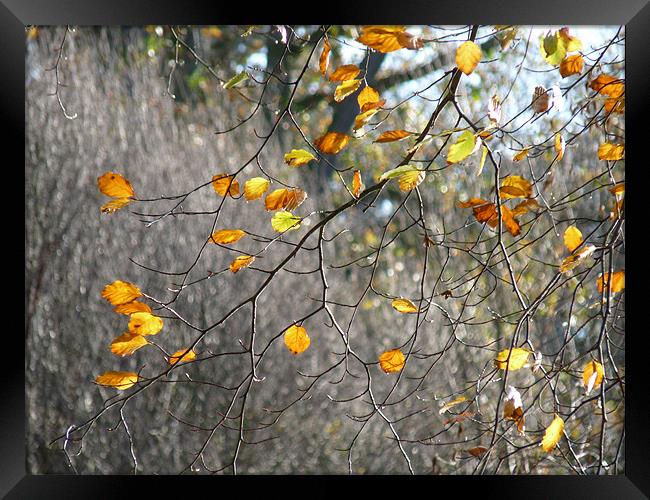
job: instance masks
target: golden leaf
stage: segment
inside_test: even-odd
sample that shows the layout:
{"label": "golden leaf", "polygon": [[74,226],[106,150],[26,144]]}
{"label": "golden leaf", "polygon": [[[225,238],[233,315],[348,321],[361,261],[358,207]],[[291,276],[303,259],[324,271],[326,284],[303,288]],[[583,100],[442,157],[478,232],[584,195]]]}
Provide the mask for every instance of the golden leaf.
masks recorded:
{"label": "golden leaf", "polygon": [[463,402],[467,401],[467,400],[465,396],[459,396],[453,400],[449,402],[448,402],[441,407],[439,411],[439,414],[443,414],[451,408]]}
{"label": "golden leaf", "polygon": [[359,109],[363,111],[364,106],[367,104],[373,104],[379,102],[379,92],[367,85],[362,90],[357,97],[358,105],[359,103]]}
{"label": "golden leaf", "polygon": [[598,158],[601,160],[607,160],[614,161],[623,159],[625,146],[622,144],[604,143],[599,146],[598,153]]}
{"label": "golden leaf", "polygon": [[385,143],[398,141],[410,136],[413,134],[404,130],[393,130],[387,131],[382,133],[374,142],[377,143]]}
{"label": "golden leaf", "polygon": [[386,373],[391,373],[398,372],[402,370],[404,366],[405,360],[404,354],[398,349],[394,349],[382,353],[379,357],[379,363],[382,370]]}
{"label": "golden leaf", "polygon": [[119,356],[127,356],[131,355],[140,348],[148,344],[148,342],[142,335],[126,332],[125,333],[113,340],[110,346],[112,353]]}
{"label": "golden leaf", "polygon": [[379,112],[379,109],[373,108],[361,113],[356,116],[354,125],[352,130],[357,130],[365,125],[366,122],[375,114]]}
{"label": "golden leaf", "polygon": [[311,161],[317,159],[312,153],[302,149],[292,149],[291,152],[284,155],[284,159],[287,164],[292,167],[296,167],[304,165]]}
{"label": "golden leaf", "polygon": [[350,138],[347,134],[336,132],[329,132],[314,141],[314,145],[321,153],[328,154],[337,154],[346,146]]}
{"label": "golden leaf", "polygon": [[512,349],[505,349],[499,352],[494,361],[495,366],[500,369],[505,370],[507,366],[509,371],[517,370],[523,367],[527,363],[530,352],[529,350],[521,348],[514,348]]}
{"label": "golden leaf", "polygon": [[146,304],[135,300],[130,302],[118,305],[114,308],[114,312],[121,314],[129,315],[135,312],[152,312],[151,308]]}
{"label": "golden leaf", "polygon": [[302,204],[307,197],[307,193],[299,189],[295,189],[279,188],[268,194],[265,199],[265,207],[267,211],[273,211],[282,209],[293,210]]}
{"label": "golden leaf", "polygon": [[134,197],[135,193],[129,181],[119,174],[112,172],[107,172],[97,179],[99,191],[106,195],[115,198],[125,198]]}
{"label": "golden leaf", "polygon": [[582,232],[575,226],[569,226],[565,231],[563,237],[564,244],[567,249],[572,253],[573,253],[575,249],[579,247],[583,241]]}
{"label": "golden leaf", "polygon": [[339,85],[335,89],[334,99],[336,102],[340,102],[353,93],[361,86],[362,80],[358,79],[358,80],[353,79],[344,81]]}
{"label": "golden leaf", "polygon": [[505,178],[502,182],[500,188],[500,195],[501,199],[522,198],[530,198],[532,195],[532,186],[530,182],[519,176],[513,175]]}
{"label": "golden leaf", "polygon": [[214,189],[216,193],[223,197],[228,194],[232,197],[239,195],[240,190],[239,183],[234,177],[233,175],[221,174],[217,174],[213,176],[212,183]]}
{"label": "golden leaf", "polygon": [[141,335],[154,335],[159,333],[163,327],[163,320],[160,318],[148,312],[137,312],[130,315],[130,320],[128,326],[130,333]]}
{"label": "golden leaf", "polygon": [[394,309],[401,313],[414,313],[418,312],[418,308],[408,299],[401,298],[399,299],[394,299],[391,304]]}
{"label": "golden leaf", "polygon": [[113,305],[120,305],[128,303],[138,298],[143,296],[143,295],[139,288],[131,283],[119,280],[117,280],[112,283],[105,286],[101,294],[103,298]]}
{"label": "golden leaf", "polygon": [[295,355],[302,353],[310,346],[310,339],[305,328],[294,324],[284,332],[284,342],[287,348]]}
{"label": "golden leaf", "polygon": [[593,388],[598,387],[602,382],[604,375],[604,370],[602,364],[592,359],[584,368],[583,373],[583,384],[586,390],[586,394],[589,394]]}
{"label": "golden leaf", "polygon": [[584,62],[583,57],[579,54],[575,55],[567,56],[560,64],[559,70],[562,77],[565,78],[572,75],[582,73]]}
{"label": "golden leaf", "polygon": [[405,31],[405,26],[378,26],[373,25],[369,26],[363,26],[360,35],[356,40],[361,43],[371,48],[383,53],[389,53],[403,48],[400,40],[399,35]]}
{"label": "golden leaf", "polygon": [[546,429],[541,444],[542,447],[545,452],[550,452],[555,448],[559,441],[562,435],[564,428],[564,421],[560,417],[556,415],[554,419],[551,423]]}
{"label": "golden leaf", "polygon": [[255,258],[254,256],[242,255],[235,258],[229,267],[232,273],[237,273],[241,269],[247,267],[254,262]]}
{"label": "golden leaf", "polygon": [[425,178],[426,173],[424,171],[416,170],[411,170],[413,171],[406,172],[399,176],[398,180],[399,186],[401,191],[407,192],[412,190],[416,188]]}
{"label": "golden leaf", "polygon": [[557,153],[557,161],[561,161],[563,157],[565,149],[565,142],[563,137],[558,133],[555,137],[555,142],[554,146]]}
{"label": "golden leaf", "polygon": [[624,93],[624,80],[606,74],[602,74],[590,82],[589,87],[600,94],[608,96],[615,99],[620,98]]}
{"label": "golden leaf", "polygon": [[108,202],[101,207],[100,210],[103,213],[111,214],[129,204],[133,200],[130,198],[117,198]]}
{"label": "golden leaf", "polygon": [[530,148],[525,148],[513,156],[513,161],[516,162],[517,162],[527,157]]}
{"label": "golden leaf", "polygon": [[344,82],[342,81],[354,80],[361,70],[355,65],[349,64],[351,65],[344,65],[339,67],[330,75],[329,80],[333,82],[339,81]]}
{"label": "golden leaf", "polygon": [[179,350],[175,352],[170,356],[168,361],[170,365],[174,365],[179,363],[183,363],[192,361],[196,359],[196,355],[194,351],[186,348]]}
{"label": "golden leaf", "polygon": [[479,46],[475,43],[471,41],[466,41],[457,48],[456,55],[456,64],[459,70],[468,75],[472,73],[480,62],[482,56],[482,52]]}
{"label": "golden leaf", "polygon": [[593,245],[583,245],[580,249],[576,250],[573,254],[565,258],[561,264],[560,269],[560,273],[566,273],[574,268],[584,261],[584,259],[590,255],[595,251],[596,247]]}
{"label": "golden leaf", "polygon": [[[625,288],[625,274],[624,270],[620,270],[613,273],[611,281],[610,289],[611,293],[617,293],[621,291]],[[604,286],[607,286],[609,279],[609,273],[600,276],[597,280],[598,292],[602,294]]]}
{"label": "golden leaf", "polygon": [[618,197],[620,195],[624,194],[625,190],[625,184],[626,183],[622,182],[617,184],[613,187],[609,189],[610,193]]}
{"label": "golden leaf", "polygon": [[255,177],[246,181],[244,185],[244,195],[247,201],[250,201],[258,199],[267,191],[270,183],[267,179],[260,177]]}
{"label": "golden leaf", "polygon": [[360,171],[355,169],[352,182],[352,192],[355,198],[358,198],[360,194],[365,188],[365,186],[362,181]]}
{"label": "golden leaf", "polygon": [[323,77],[326,75],[327,70],[329,66],[329,61],[331,49],[331,46],[326,35],[324,38],[323,49],[320,56],[319,61],[319,66],[320,72]]}
{"label": "golden leaf", "polygon": [[103,374],[96,377],[95,382],[100,385],[109,387],[113,387],[119,390],[125,390],[133,386],[138,380],[138,375],[132,372],[112,371],[108,371]]}
{"label": "golden leaf", "polygon": [[286,211],[281,211],[276,213],[273,217],[271,221],[272,227],[276,232],[282,233],[291,230],[299,229],[302,218],[295,216],[290,212]]}
{"label": "golden leaf", "polygon": [[213,242],[213,243],[225,245],[234,243],[238,241],[246,235],[245,231],[238,229],[226,229],[222,230],[218,230],[212,234],[209,241]]}

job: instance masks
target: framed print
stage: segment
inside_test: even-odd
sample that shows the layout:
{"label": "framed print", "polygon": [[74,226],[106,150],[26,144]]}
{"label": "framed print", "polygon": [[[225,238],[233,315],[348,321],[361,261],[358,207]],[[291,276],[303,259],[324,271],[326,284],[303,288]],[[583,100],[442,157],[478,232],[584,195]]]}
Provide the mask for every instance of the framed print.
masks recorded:
{"label": "framed print", "polygon": [[639,307],[627,307],[628,289],[640,296],[640,241],[629,246],[627,214],[632,213],[632,238],[642,239],[643,131],[648,74],[647,33],[650,9],[643,0],[617,4],[551,1],[541,4],[463,2],[447,5],[411,0],[400,2],[328,3],[321,20],[290,7],[215,9],[205,2],[2,2],[3,106],[9,148],[24,138],[24,344],[7,351],[1,492],[9,498],[113,498],[140,481],[183,492],[202,479],[264,491],[281,481],[283,491],[335,493],[354,484],[375,495],[417,484],[432,489],[445,482],[465,496],[547,498],[648,498],[648,438],[644,335]]}

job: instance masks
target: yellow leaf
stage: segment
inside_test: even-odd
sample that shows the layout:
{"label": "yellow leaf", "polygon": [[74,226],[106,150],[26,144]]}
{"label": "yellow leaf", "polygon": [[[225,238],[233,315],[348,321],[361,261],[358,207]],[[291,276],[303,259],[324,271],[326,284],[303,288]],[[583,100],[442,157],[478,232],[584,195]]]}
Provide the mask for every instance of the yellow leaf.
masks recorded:
{"label": "yellow leaf", "polygon": [[348,96],[356,91],[360,86],[363,80],[357,79],[343,81],[340,85],[338,85],[335,90],[334,99],[336,102],[340,102]]}
{"label": "yellow leaf", "polygon": [[601,160],[607,160],[614,161],[623,159],[625,146],[622,144],[604,143],[599,146],[598,153],[598,158]]}
{"label": "yellow leaf", "polygon": [[163,327],[163,320],[160,318],[148,312],[137,312],[130,315],[130,320],[128,326],[130,333],[141,335],[154,335],[159,333]]}
{"label": "yellow leaf", "polygon": [[361,33],[357,41],[371,48],[383,53],[392,52],[403,48],[399,38],[400,33],[404,33],[405,26],[378,26],[372,25],[362,27]]}
{"label": "yellow leaf", "polygon": [[337,154],[346,146],[350,138],[347,134],[336,132],[329,132],[319,138],[314,142],[314,146],[322,153],[327,154]]}
{"label": "yellow leaf", "polygon": [[179,363],[183,363],[192,361],[196,359],[196,353],[192,350],[188,350],[185,348],[177,351],[172,354],[169,358],[169,364],[174,365]]}
{"label": "yellow leaf", "polygon": [[299,189],[295,189],[279,188],[267,195],[265,199],[265,207],[267,211],[273,211],[282,209],[293,210],[302,204],[307,197],[307,194],[303,191]]}
{"label": "yellow leaf", "polygon": [[569,34],[569,27],[564,27],[558,31],[558,35],[559,35],[563,42],[567,52],[572,52],[581,50],[583,46],[580,39]]}
{"label": "yellow leaf", "polygon": [[385,373],[389,373],[398,372],[402,370],[404,366],[405,360],[404,354],[398,349],[396,349],[387,351],[380,355],[379,359],[380,367]]}
{"label": "yellow leaf", "polygon": [[480,62],[482,56],[482,52],[479,46],[475,43],[471,41],[466,41],[457,48],[456,55],[456,64],[459,70],[468,75],[472,73]]}
{"label": "yellow leaf", "polygon": [[129,181],[119,174],[112,172],[107,172],[98,178],[98,187],[101,192],[106,195],[115,198],[125,198],[134,197],[135,193]]}
{"label": "yellow leaf", "polygon": [[320,72],[323,77],[326,75],[327,70],[329,66],[329,61],[331,49],[331,46],[326,35],[324,38],[323,49],[320,56],[319,62],[319,66]]}
{"label": "yellow leaf", "polygon": [[393,130],[387,131],[382,133],[374,142],[379,143],[385,143],[398,141],[403,139],[412,135],[412,133],[404,130]]}
{"label": "yellow leaf", "polygon": [[101,207],[100,210],[103,213],[111,214],[129,204],[133,200],[130,198],[117,198],[108,202]]}
{"label": "yellow leaf", "polygon": [[112,371],[108,371],[103,374],[96,377],[95,382],[100,385],[109,387],[113,387],[119,390],[125,390],[133,386],[138,380],[138,375],[132,372]]}
{"label": "yellow leaf", "polygon": [[522,198],[530,198],[532,195],[532,186],[530,182],[519,176],[513,175],[505,178],[502,182],[500,188],[500,195],[501,199]]}
{"label": "yellow leaf", "polygon": [[219,230],[213,233],[210,238],[210,241],[214,243],[223,245],[235,243],[245,236],[246,234],[243,230],[237,229],[226,229],[222,230]]}
{"label": "yellow leaf", "polygon": [[595,251],[596,247],[593,245],[584,245],[569,256],[565,258],[561,264],[560,269],[560,273],[566,273],[574,268],[584,261],[584,259],[590,255]]}
{"label": "yellow leaf", "polygon": [[[620,270],[613,273],[610,288],[611,293],[617,293],[621,291],[625,288],[625,274],[624,270]],[[608,285],[609,278],[609,273],[600,276],[597,281],[598,290],[599,294],[603,292],[603,287]]]}
{"label": "yellow leaf", "polygon": [[244,185],[244,195],[247,201],[250,201],[258,199],[266,192],[270,184],[268,180],[264,178],[260,177],[255,177],[246,181]]}
{"label": "yellow leaf", "polygon": [[131,283],[119,280],[117,280],[112,283],[105,286],[101,294],[103,298],[113,305],[118,305],[125,304],[143,296],[143,295],[139,288]]}
{"label": "yellow leaf", "polygon": [[367,104],[373,104],[379,102],[379,92],[367,85],[362,90],[357,97],[358,105],[359,103],[359,109],[363,111],[364,106]]}
{"label": "yellow leaf", "polygon": [[295,355],[302,353],[310,346],[310,339],[305,328],[297,325],[293,325],[284,332],[284,342],[287,348]]}
{"label": "yellow leaf", "polygon": [[460,136],[454,144],[450,146],[447,158],[447,163],[451,164],[459,162],[463,160],[477,150],[477,139],[472,132],[466,129]]}
{"label": "yellow leaf", "polygon": [[411,170],[413,171],[406,172],[399,176],[398,180],[399,186],[401,191],[407,192],[412,190],[416,188],[425,178],[426,173],[424,171],[416,170]]}
{"label": "yellow leaf", "polygon": [[557,161],[561,161],[563,157],[565,149],[565,142],[562,136],[558,133],[555,137],[555,144],[554,146],[557,153]]}
{"label": "yellow leaf", "polygon": [[575,226],[569,226],[564,233],[563,239],[565,247],[569,250],[569,252],[573,253],[575,249],[579,247],[583,241],[582,232]]}
{"label": "yellow leaf", "polygon": [[467,400],[465,396],[460,396],[442,406],[439,411],[439,414],[443,414],[451,408]]}
{"label": "yellow leaf", "polygon": [[530,148],[525,148],[513,156],[513,161],[516,162],[520,161],[528,156],[528,152]]}
{"label": "yellow leaf", "polygon": [[611,193],[616,196],[623,195],[625,191],[625,184],[626,183],[622,182],[617,184],[613,187],[609,189],[610,193]]}
{"label": "yellow leaf", "polygon": [[551,423],[546,429],[541,444],[542,447],[545,452],[551,452],[555,448],[559,441],[562,435],[564,428],[564,421],[560,417],[556,415],[554,419]]}
{"label": "yellow leaf", "polygon": [[291,230],[299,229],[302,218],[295,216],[290,212],[286,211],[281,211],[276,213],[273,217],[271,221],[272,227],[276,232],[282,233]]}
{"label": "yellow leaf", "polygon": [[598,387],[602,382],[604,375],[604,370],[602,364],[592,359],[584,368],[583,373],[583,384],[586,390],[586,394],[590,393],[592,389]]}
{"label": "yellow leaf", "polygon": [[234,177],[233,175],[221,174],[217,174],[213,176],[212,183],[214,189],[216,193],[223,197],[228,194],[232,197],[239,195],[240,190],[239,183]]}
{"label": "yellow leaf", "polygon": [[356,116],[354,125],[352,130],[357,130],[365,125],[366,122],[375,114],[379,112],[379,109],[373,108],[361,113]]}
{"label": "yellow leaf", "polygon": [[255,256],[243,255],[235,258],[229,267],[230,267],[231,272],[236,273],[241,269],[249,266],[255,260]]}
{"label": "yellow leaf", "polygon": [[[497,368],[505,370],[507,366],[509,371],[517,370],[523,367],[527,363],[530,352],[529,350],[521,348],[515,348],[511,349],[505,349],[499,352],[494,363]],[[510,355],[509,361],[507,360]]]}
{"label": "yellow leaf", "polygon": [[140,302],[134,300],[134,301],[118,305],[114,308],[114,312],[121,314],[129,315],[135,312],[152,312],[151,308],[147,304]]}
{"label": "yellow leaf", "polygon": [[311,161],[317,158],[311,153],[305,150],[301,149],[298,150],[294,149],[291,152],[284,155],[284,159],[287,164],[292,167],[297,167],[306,164]]}
{"label": "yellow leaf", "polygon": [[567,56],[560,64],[560,73],[563,78],[576,74],[582,73],[584,62],[583,57],[579,54],[575,55]]}
{"label": "yellow leaf", "polygon": [[345,65],[338,67],[330,76],[329,78],[331,82],[340,81],[354,80],[361,70],[355,65],[349,64],[351,65]]}
{"label": "yellow leaf", "polygon": [[112,341],[110,348],[113,354],[120,356],[127,356],[131,355],[140,348],[148,344],[148,342],[142,335],[134,334],[130,332],[126,332]]}
{"label": "yellow leaf", "polygon": [[391,304],[394,309],[401,313],[416,313],[419,309],[408,299],[399,298],[401,299],[394,299]]}
{"label": "yellow leaf", "polygon": [[356,199],[357,198],[358,198],[360,194],[365,188],[365,186],[362,181],[360,172],[359,170],[355,170],[354,172],[352,184],[352,192]]}

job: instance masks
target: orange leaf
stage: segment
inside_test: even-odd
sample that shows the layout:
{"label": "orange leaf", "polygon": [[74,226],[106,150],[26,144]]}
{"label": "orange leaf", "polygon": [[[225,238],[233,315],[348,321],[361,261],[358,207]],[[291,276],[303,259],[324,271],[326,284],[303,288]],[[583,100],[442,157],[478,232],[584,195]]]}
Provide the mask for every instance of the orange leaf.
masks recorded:
{"label": "orange leaf", "polygon": [[226,229],[222,230],[218,230],[211,235],[210,239],[213,243],[225,245],[234,243],[238,241],[246,235],[245,231],[238,229]]}
{"label": "orange leaf", "polygon": [[583,384],[585,388],[587,394],[589,394],[593,388],[598,387],[602,382],[604,374],[604,370],[602,364],[592,359],[584,368],[583,373]]}
{"label": "orange leaf", "polygon": [[330,56],[331,46],[326,35],[324,38],[323,49],[319,61],[319,66],[320,72],[323,77],[326,75],[327,70],[329,66],[329,60]]}
{"label": "orange leaf", "polygon": [[384,143],[398,141],[403,139],[412,135],[412,133],[404,130],[390,130],[392,131],[387,131],[381,134],[374,142],[379,143]]}
{"label": "orange leaf", "polygon": [[322,153],[327,154],[337,154],[346,146],[350,138],[347,134],[336,132],[329,132],[319,138],[314,142],[314,146]]}
{"label": "orange leaf", "polygon": [[142,335],[126,332],[112,341],[110,348],[113,354],[120,356],[127,356],[131,355],[140,348],[148,344],[148,342]]}
{"label": "orange leaf", "polygon": [[174,365],[179,363],[183,363],[192,361],[196,359],[196,355],[194,351],[185,348],[177,351],[172,354],[169,358],[169,364]]}
{"label": "orange leaf", "polygon": [[273,211],[285,209],[288,210],[293,210],[302,204],[307,197],[307,193],[299,189],[295,189],[279,188],[268,194],[265,199],[265,207],[267,211]]}
{"label": "orange leaf", "polygon": [[355,65],[344,65],[339,67],[330,75],[329,80],[333,82],[338,81],[345,81],[352,80],[359,74],[361,70]]}
{"label": "orange leaf", "polygon": [[382,370],[386,373],[392,373],[401,371],[403,369],[405,362],[405,358],[403,353],[398,349],[397,349],[387,351],[380,355],[379,359],[379,363]]}
{"label": "orange leaf", "polygon": [[[610,289],[611,293],[617,293],[625,289],[625,274],[624,270],[620,270],[613,273],[611,283]],[[598,292],[602,294],[604,286],[607,286],[609,279],[609,273],[600,276],[597,281]]]}
{"label": "orange leaf", "polygon": [[624,80],[606,74],[602,74],[590,82],[589,87],[593,90],[603,95],[606,95],[613,98],[620,98],[624,93]]}
{"label": "orange leaf", "polygon": [[119,174],[112,172],[107,172],[97,179],[98,187],[101,192],[106,195],[115,198],[125,198],[134,197],[135,193],[129,181]]}
{"label": "orange leaf", "polygon": [[96,377],[95,382],[100,385],[109,387],[113,387],[119,390],[125,390],[133,386],[138,380],[138,375],[132,372],[108,371],[103,374]]}
{"label": "orange leaf", "polygon": [[398,36],[405,31],[405,26],[378,26],[372,25],[370,26],[363,26],[360,35],[357,39],[357,41],[371,48],[383,53],[389,53],[403,48]]}
{"label": "orange leaf", "polygon": [[214,189],[216,193],[223,197],[227,194],[233,197],[239,195],[240,189],[239,182],[235,179],[233,175],[221,174],[217,174],[213,176],[212,183]]}
{"label": "orange leaf", "polygon": [[112,283],[105,286],[101,294],[103,298],[113,305],[120,305],[128,303],[138,298],[143,296],[143,295],[139,288],[131,283],[119,280],[117,280]]}
{"label": "orange leaf", "polygon": [[614,161],[623,159],[625,146],[622,144],[604,143],[599,146],[598,153],[598,158],[601,160],[607,160]]}
{"label": "orange leaf", "polygon": [[362,181],[360,172],[359,170],[355,170],[354,172],[352,184],[352,192],[356,199],[357,198],[358,198],[360,194],[365,188],[365,187]]}
{"label": "orange leaf", "polygon": [[583,57],[579,54],[575,55],[567,56],[560,64],[559,70],[562,77],[565,78],[572,75],[582,73],[584,62]]}
{"label": "orange leaf", "polygon": [[121,314],[129,315],[135,312],[152,312],[151,308],[147,304],[140,302],[134,300],[134,301],[127,303],[118,305],[114,308],[114,312]]}
{"label": "orange leaf", "polygon": [[249,266],[255,260],[255,256],[243,255],[235,258],[233,262],[229,265],[231,272],[236,273],[241,269]]}
{"label": "orange leaf", "polygon": [[129,204],[133,200],[130,198],[117,198],[112,200],[101,206],[100,211],[103,213],[111,214]]}

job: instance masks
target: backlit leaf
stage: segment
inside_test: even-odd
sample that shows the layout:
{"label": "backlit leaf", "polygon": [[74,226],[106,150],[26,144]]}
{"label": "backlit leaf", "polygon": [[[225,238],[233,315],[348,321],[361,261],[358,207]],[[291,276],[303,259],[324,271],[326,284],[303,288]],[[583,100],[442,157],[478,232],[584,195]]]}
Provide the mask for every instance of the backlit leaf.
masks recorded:
{"label": "backlit leaf", "polygon": [[561,161],[563,157],[565,149],[565,142],[563,137],[558,133],[557,135],[556,133],[554,147],[557,154],[557,161]]}
{"label": "backlit leaf", "polygon": [[557,32],[553,33],[549,32],[546,36],[542,37],[540,41],[540,51],[545,60],[550,64],[554,66],[558,65],[565,57],[567,52],[565,43],[558,30]]}
{"label": "backlit leaf", "polygon": [[292,167],[296,167],[304,165],[311,161],[317,159],[312,153],[302,149],[293,149],[291,152],[284,155],[284,159],[287,164]]}
{"label": "backlit leaf", "polygon": [[563,78],[576,74],[581,74],[583,69],[584,63],[583,57],[579,54],[567,56],[560,64],[560,73]]}
{"label": "backlit leaf", "polygon": [[331,46],[326,35],[324,38],[323,49],[320,56],[319,61],[319,66],[320,72],[323,77],[325,76],[329,65]]}
{"label": "backlit leaf", "polygon": [[355,117],[355,122],[353,128],[355,131],[364,126],[370,118],[380,111],[379,109],[373,108],[361,113]]}
{"label": "backlit leaf", "polygon": [[443,414],[451,408],[463,402],[467,401],[467,398],[464,396],[459,396],[453,400],[448,402],[441,407],[439,411],[439,414]]}
{"label": "backlit leaf", "polygon": [[508,390],[504,399],[503,418],[506,420],[510,420],[514,421],[520,434],[524,434],[525,430],[525,422],[523,405],[520,393],[512,386],[508,386]]}
{"label": "backlit leaf", "polygon": [[480,62],[482,56],[482,52],[479,46],[475,43],[471,41],[466,41],[459,46],[456,52],[456,58],[455,56],[456,65],[460,71],[467,75],[472,73]]}
{"label": "backlit leaf", "polygon": [[239,182],[232,175],[222,174],[217,174],[213,176],[212,185],[216,193],[223,197],[228,194],[232,197],[239,195],[240,189]]}
{"label": "backlit leaf", "polygon": [[575,226],[569,226],[565,231],[563,237],[564,244],[567,249],[572,253],[573,253],[575,249],[579,247],[583,241],[582,232]]}
{"label": "backlit leaf", "polygon": [[569,256],[565,258],[561,264],[560,269],[560,273],[566,273],[576,267],[580,264],[590,255],[595,251],[596,247],[593,245],[584,245]]}
{"label": "backlit leaf", "polygon": [[123,304],[118,305],[114,308],[114,312],[121,314],[129,315],[135,312],[152,312],[151,308],[147,304],[134,300],[134,301]]}
{"label": "backlit leaf", "polygon": [[134,197],[135,193],[129,181],[119,174],[112,172],[107,172],[98,178],[98,188],[104,195],[116,198],[125,198]]}
{"label": "backlit leaf", "polygon": [[[620,270],[613,273],[610,288],[611,293],[617,293],[621,291],[625,288],[625,274],[624,270]],[[601,275],[597,280],[598,292],[601,293],[603,292],[603,288],[608,285],[609,277],[609,273],[604,274],[606,275]]]}
{"label": "backlit leaf", "polygon": [[140,348],[148,344],[148,342],[142,335],[126,332],[112,341],[110,348],[113,353],[119,356],[127,356],[131,355]]}
{"label": "backlit leaf", "polygon": [[192,361],[196,359],[196,353],[192,350],[188,351],[186,347],[185,349],[181,349],[175,352],[170,356],[168,361],[170,365],[174,365],[179,363],[183,363]]}
{"label": "backlit leaf", "polygon": [[245,236],[246,234],[243,230],[237,229],[222,229],[214,232],[211,236],[209,240],[211,242],[224,245],[235,243]]}
{"label": "backlit leaf", "polygon": [[357,41],[371,48],[383,53],[389,53],[403,48],[400,42],[399,35],[405,31],[405,26],[381,26],[372,25],[362,27],[360,36],[357,39]]}
{"label": "backlit leaf", "polygon": [[622,144],[604,143],[599,146],[598,153],[598,158],[601,160],[607,160],[614,161],[623,159],[625,146]]}
{"label": "backlit leaf", "polygon": [[559,38],[560,36],[567,52],[573,52],[581,50],[584,47],[580,39],[569,34],[569,27],[564,27],[558,31]]}
{"label": "backlit leaf", "polygon": [[255,258],[254,256],[242,255],[235,258],[229,267],[232,273],[237,273],[241,269],[247,267],[254,262]]}
{"label": "backlit leaf", "polygon": [[336,132],[329,132],[314,141],[314,145],[321,153],[328,154],[338,154],[348,143],[350,138],[347,134]]}
{"label": "backlit leaf", "polygon": [[467,450],[467,452],[471,455],[475,457],[479,457],[481,456],[488,451],[488,448],[482,446],[478,446]]}
{"label": "backlit leaf", "polygon": [[361,70],[355,65],[352,64],[348,65],[344,65],[339,67],[331,74],[329,78],[331,82],[342,81],[354,80]]}
{"label": "backlit leaf", "polygon": [[560,417],[556,415],[550,425],[546,428],[541,444],[542,447],[545,452],[551,452],[556,446],[561,438],[564,428],[564,421]]}
{"label": "backlit leaf", "polygon": [[348,96],[355,92],[360,86],[363,80],[357,79],[343,81],[340,85],[338,85],[335,90],[334,99],[336,102],[340,102],[344,100]]}
{"label": "backlit leaf", "polygon": [[367,85],[362,90],[357,97],[358,102],[360,110],[364,111],[363,107],[367,104],[373,104],[379,102],[379,92]]}
{"label": "backlit leaf", "polygon": [[400,298],[398,299],[394,299],[391,304],[394,309],[401,313],[415,313],[419,311],[416,305],[408,299]]}
{"label": "backlit leaf", "polygon": [[291,230],[299,229],[302,218],[295,216],[290,212],[286,211],[281,211],[276,213],[273,217],[271,221],[272,227],[276,232],[282,233]]}
{"label": "backlit leaf", "polygon": [[352,192],[356,199],[358,198],[361,192],[365,189],[365,185],[363,183],[361,178],[361,174],[359,170],[355,170],[353,175],[352,186]]}
{"label": "backlit leaf", "polygon": [[112,283],[105,286],[101,294],[103,298],[113,305],[115,306],[128,303],[138,298],[143,296],[143,295],[139,288],[131,283],[119,280],[117,280]]}
{"label": "backlit leaf", "polygon": [[289,210],[293,210],[302,204],[307,197],[307,193],[299,189],[279,188],[268,194],[265,199],[265,207],[267,211],[272,211],[284,209]]}
{"label": "backlit leaf", "polygon": [[509,371],[517,370],[523,367],[527,363],[530,352],[529,350],[521,348],[514,348],[512,349],[505,349],[499,352],[494,362],[495,366],[500,369],[505,370],[507,366]]}
{"label": "backlit leaf", "polygon": [[394,349],[382,353],[379,357],[379,363],[382,370],[386,373],[391,373],[398,372],[402,370],[404,366],[405,360],[404,354],[398,349]]}
{"label": "backlit leaf", "polygon": [[114,371],[108,371],[103,374],[96,377],[95,382],[100,385],[115,388],[119,390],[125,390],[133,386],[138,380],[138,375],[132,372]]}
{"label": "backlit leaf", "polygon": [[512,175],[505,178],[502,182],[500,188],[500,193],[501,199],[522,198],[530,198],[532,195],[532,186],[530,182],[520,176]]}
{"label": "backlit leaf", "polygon": [[447,158],[447,163],[450,164],[457,163],[463,160],[473,153],[476,149],[476,145],[477,139],[471,131],[465,130],[459,137],[454,144],[450,146]]}
{"label": "backlit leaf", "polygon": [[513,156],[513,162],[517,162],[520,161],[528,156],[528,153],[530,148],[525,148]]}
{"label": "backlit leaf", "polygon": [[621,97],[625,92],[624,80],[607,74],[601,74],[590,82],[589,87],[600,94],[608,96],[615,99]]}
{"label": "backlit leaf", "polygon": [[270,183],[267,179],[260,177],[255,177],[246,181],[244,185],[244,195],[247,201],[250,201],[258,199],[267,191]]}
{"label": "backlit leaf", "polygon": [[249,79],[249,75],[246,71],[242,71],[236,75],[226,82],[222,83],[222,87],[225,89],[229,89],[237,86],[248,79]]}
{"label": "backlit leaf", "polygon": [[584,385],[586,394],[590,394],[591,390],[599,386],[602,382],[604,375],[604,370],[602,364],[594,360],[592,360],[586,364],[583,371],[583,385]]}
{"label": "backlit leaf", "polygon": [[296,325],[293,325],[284,332],[284,342],[287,348],[295,355],[302,353],[310,346],[310,339],[304,327]]}
{"label": "backlit leaf", "polygon": [[111,214],[122,208],[127,205],[133,200],[130,198],[117,198],[112,200],[101,206],[100,211],[103,213]]}
{"label": "backlit leaf", "polygon": [[163,320],[160,318],[148,312],[137,312],[130,315],[130,320],[128,326],[130,333],[141,335],[154,335],[160,332],[163,327]]}
{"label": "backlit leaf", "polygon": [[374,142],[378,143],[382,143],[393,142],[401,140],[412,135],[412,133],[404,130],[393,130],[387,131],[382,133]]}
{"label": "backlit leaf", "polygon": [[425,178],[426,173],[424,171],[414,170],[410,170],[412,171],[406,172],[399,176],[398,181],[400,190],[407,192],[412,190],[416,188]]}

